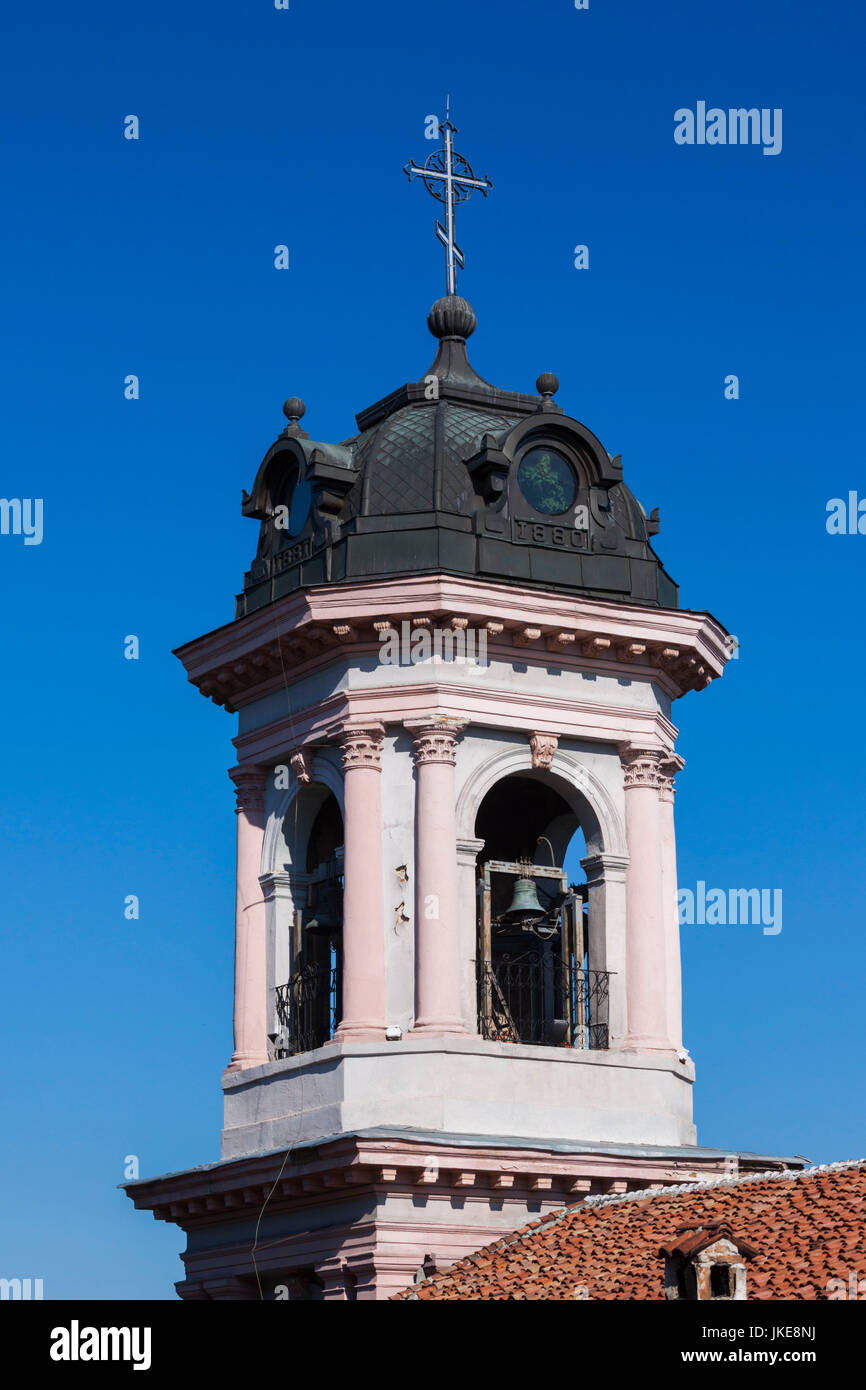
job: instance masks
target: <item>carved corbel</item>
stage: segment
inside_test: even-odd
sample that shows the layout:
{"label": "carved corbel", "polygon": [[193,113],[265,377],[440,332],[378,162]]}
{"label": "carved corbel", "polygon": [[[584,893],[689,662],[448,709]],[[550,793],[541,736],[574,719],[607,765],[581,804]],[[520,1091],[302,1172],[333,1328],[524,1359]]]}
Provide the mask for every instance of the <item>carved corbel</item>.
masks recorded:
{"label": "carved corbel", "polygon": [[550,769],[558,746],[558,736],[553,734],[536,732],[530,736],[530,744],[533,768]]}
{"label": "carved corbel", "polygon": [[[320,445],[313,447],[305,475],[312,486],[312,506],[321,517],[337,521],[341,514],[346,497],[353,487],[358,475],[349,451],[339,446],[329,446],[328,452]],[[341,453],[335,456],[338,447]]]}
{"label": "carved corbel", "polygon": [[494,435],[488,434],[483,438],[480,450],[468,460],[466,466],[477,492],[489,506],[496,503],[504,497],[511,460],[497,447]]}
{"label": "carved corbel", "polygon": [[646,655],[647,648],[645,643],[635,642],[618,645],[616,651],[619,659],[628,662],[638,661]]}

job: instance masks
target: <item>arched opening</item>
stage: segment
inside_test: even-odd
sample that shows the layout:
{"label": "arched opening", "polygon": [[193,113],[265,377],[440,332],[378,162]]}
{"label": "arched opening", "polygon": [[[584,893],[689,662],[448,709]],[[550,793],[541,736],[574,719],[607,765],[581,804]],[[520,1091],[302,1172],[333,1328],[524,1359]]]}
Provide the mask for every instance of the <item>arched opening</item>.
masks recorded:
{"label": "arched opening", "polygon": [[284,826],[284,836],[292,854],[293,920],[291,924],[291,972],[286,984],[277,988],[277,1014],[280,1027],[278,1057],[309,1051],[326,1043],[334,1034],[341,1018],[343,893],[343,820],[335,795],[323,786],[313,785],[302,789],[294,799]]}
{"label": "arched opening", "polygon": [[492,1041],[581,1048],[606,1048],[608,1044],[607,1012],[608,976],[594,969],[588,956],[587,889],[580,861],[586,854],[586,832],[575,809],[551,777],[528,772],[506,775],[487,792],[476,814],[475,836],[485,842],[478,855],[477,934],[479,1032]]}

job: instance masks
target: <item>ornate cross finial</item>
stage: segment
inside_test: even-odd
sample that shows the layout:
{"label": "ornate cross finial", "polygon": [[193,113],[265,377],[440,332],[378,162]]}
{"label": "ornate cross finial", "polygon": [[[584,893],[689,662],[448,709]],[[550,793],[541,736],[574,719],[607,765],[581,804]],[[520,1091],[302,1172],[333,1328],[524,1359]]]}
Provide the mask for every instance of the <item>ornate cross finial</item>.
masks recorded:
{"label": "ornate cross finial", "polygon": [[455,240],[455,204],[467,200],[477,188],[486,197],[493,185],[488,178],[476,178],[470,164],[453,148],[453,137],[458,131],[450,122],[450,95],[446,100],[446,118],[438,127],[444,134],[444,147],[431,153],[422,168],[411,161],[403,169],[410,181],[415,176],[421,177],[429,193],[446,206],[446,227],[436,220],[436,235],[446,250],[447,282],[447,295],[456,296],[457,265],[464,269],[465,259]]}

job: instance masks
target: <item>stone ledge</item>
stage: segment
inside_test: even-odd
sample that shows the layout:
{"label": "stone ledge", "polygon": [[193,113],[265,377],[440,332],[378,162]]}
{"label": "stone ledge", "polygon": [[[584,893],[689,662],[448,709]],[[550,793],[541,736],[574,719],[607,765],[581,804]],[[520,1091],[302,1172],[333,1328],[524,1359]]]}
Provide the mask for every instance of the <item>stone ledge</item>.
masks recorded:
{"label": "stone ledge", "polygon": [[413,1053],[470,1055],[478,1057],[522,1059],[581,1066],[624,1068],[672,1073],[690,1082],[694,1081],[695,1069],[691,1058],[681,1062],[676,1053],[646,1052],[623,1048],[602,1050],[559,1048],[488,1041],[476,1035],[432,1037],[405,1036],[400,1042],[329,1043],[313,1051],[223,1075],[223,1091],[234,1091],[255,1082],[320,1067],[327,1068],[345,1058],[385,1057]]}

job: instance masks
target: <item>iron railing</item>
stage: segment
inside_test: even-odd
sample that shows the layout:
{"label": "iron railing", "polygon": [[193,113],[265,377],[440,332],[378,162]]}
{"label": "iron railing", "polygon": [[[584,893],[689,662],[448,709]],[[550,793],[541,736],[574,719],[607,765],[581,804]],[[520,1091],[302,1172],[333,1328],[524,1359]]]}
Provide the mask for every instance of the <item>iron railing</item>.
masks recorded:
{"label": "iron railing", "polygon": [[479,974],[479,1032],[488,1040],[599,1050],[609,1047],[608,1012],[610,973],[577,968],[553,953],[542,949],[515,955],[502,955],[481,967]]}
{"label": "iron railing", "polygon": [[276,1011],[279,1029],[275,1045],[275,1057],[281,1058],[309,1051],[321,1046],[332,1037],[340,1020],[340,998],[339,961],[333,961],[329,964],[309,963],[289,978],[287,983],[276,988]]}

